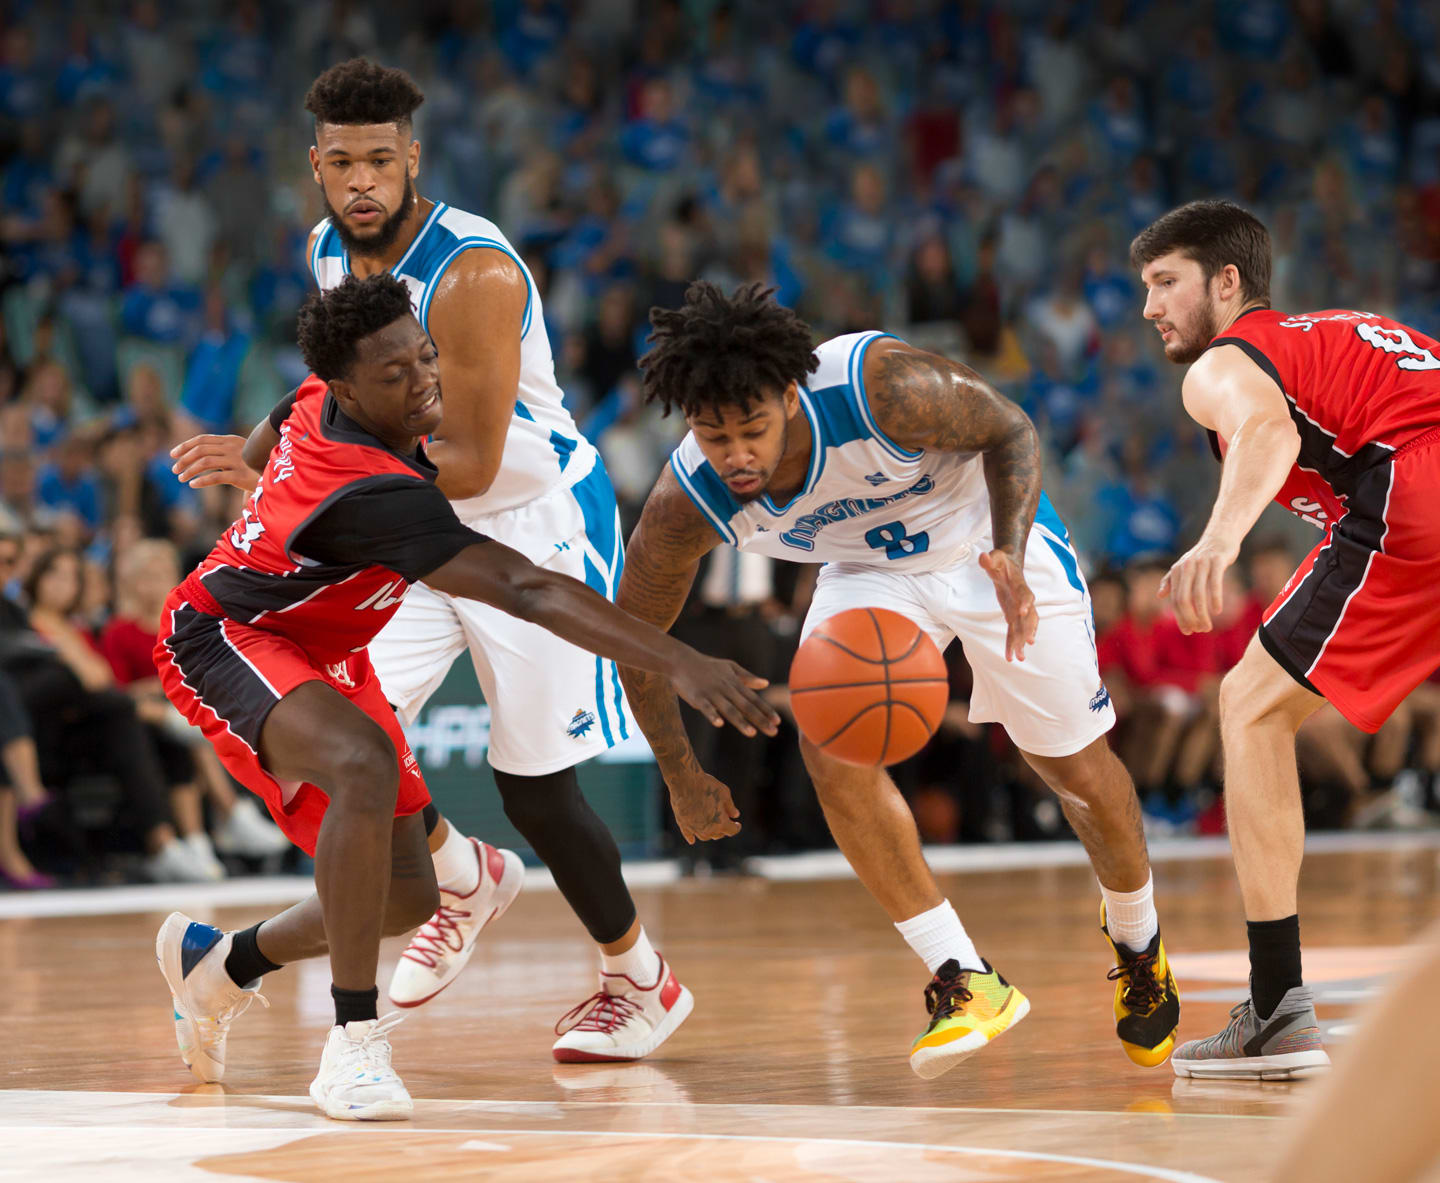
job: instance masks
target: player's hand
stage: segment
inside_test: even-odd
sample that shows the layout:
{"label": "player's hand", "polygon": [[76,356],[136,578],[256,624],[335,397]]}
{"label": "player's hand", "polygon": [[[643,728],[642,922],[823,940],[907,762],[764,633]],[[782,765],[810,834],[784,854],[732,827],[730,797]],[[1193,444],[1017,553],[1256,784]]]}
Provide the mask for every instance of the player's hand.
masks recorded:
{"label": "player's hand", "polygon": [[670,799],[676,822],[687,843],[693,845],[696,840],[714,840],[735,835],[740,831],[739,813],[726,784],[700,770],[670,784]]}
{"label": "player's hand", "polygon": [[1007,624],[1006,659],[1024,661],[1024,648],[1034,643],[1038,627],[1038,614],[1033,593],[1026,583],[1021,565],[1005,550],[996,549],[980,556],[980,565],[994,583],[998,600]]}
{"label": "player's hand", "polygon": [[1158,593],[1161,598],[1169,598],[1180,630],[1185,635],[1209,631],[1213,628],[1212,618],[1223,610],[1223,578],[1225,572],[1238,556],[1238,546],[1203,537],[1175,563],[1161,582]]}
{"label": "player's hand", "polygon": [[235,435],[207,435],[192,437],[171,449],[172,469],[178,479],[194,488],[202,488],[221,485],[230,485],[251,493],[258,483],[259,475],[244,462],[243,454],[246,438]]}
{"label": "player's hand", "polygon": [[768,681],[751,673],[732,661],[708,657],[688,647],[670,675],[675,691],[717,728],[727,722],[747,736],[754,736],[758,730],[772,736],[776,733],[780,720],[775,711],[757,692],[768,686]]}

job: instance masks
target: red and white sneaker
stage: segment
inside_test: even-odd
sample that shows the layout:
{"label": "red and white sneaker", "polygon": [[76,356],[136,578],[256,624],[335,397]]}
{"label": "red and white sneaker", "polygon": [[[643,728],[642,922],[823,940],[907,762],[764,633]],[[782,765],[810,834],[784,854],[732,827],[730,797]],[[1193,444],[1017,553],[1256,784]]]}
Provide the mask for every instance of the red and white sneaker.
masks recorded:
{"label": "red and white sneaker", "polygon": [[454,980],[470,959],[482,929],[509,909],[521,890],[524,874],[522,859],[512,851],[495,848],[472,837],[479,870],[479,881],[472,891],[463,895],[441,888],[441,905],[431,919],[417,931],[398,960],[388,991],[391,1002],[401,1008],[417,1007],[431,1000]]}
{"label": "red and white sneaker", "polygon": [[563,1063],[637,1060],[651,1053],[673,1034],[693,1010],[693,994],[678,981],[661,955],[657,982],[650,988],[640,988],[626,975],[601,973],[601,990],[568,1012],[556,1025],[557,1041],[553,1046],[554,1059]]}

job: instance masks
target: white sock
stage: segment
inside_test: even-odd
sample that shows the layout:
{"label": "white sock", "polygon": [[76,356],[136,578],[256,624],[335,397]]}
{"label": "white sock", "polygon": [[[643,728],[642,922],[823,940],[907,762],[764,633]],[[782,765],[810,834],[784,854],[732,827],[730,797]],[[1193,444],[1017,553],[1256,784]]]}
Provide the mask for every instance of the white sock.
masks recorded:
{"label": "white sock", "polygon": [[630,978],[638,987],[649,989],[659,981],[660,958],[642,927],[637,940],[626,952],[615,954],[601,952],[602,970],[608,974],[622,974]]}
{"label": "white sock", "polygon": [[983,971],[983,962],[974,945],[966,933],[954,908],[947,899],[937,906],[906,920],[894,923],[896,928],[915,953],[924,961],[929,971],[934,974],[945,961],[955,958],[963,970]]}
{"label": "white sock", "polygon": [[460,833],[454,826],[450,824],[447,836],[439,849],[432,852],[432,856],[437,882],[442,889],[462,895],[472,892],[478,886],[480,871],[475,849],[470,839]]}
{"label": "white sock", "polygon": [[1116,892],[1100,884],[1106,907],[1106,927],[1112,939],[1132,952],[1142,952],[1158,932],[1158,917],[1153,898],[1153,874],[1143,887],[1135,892]]}

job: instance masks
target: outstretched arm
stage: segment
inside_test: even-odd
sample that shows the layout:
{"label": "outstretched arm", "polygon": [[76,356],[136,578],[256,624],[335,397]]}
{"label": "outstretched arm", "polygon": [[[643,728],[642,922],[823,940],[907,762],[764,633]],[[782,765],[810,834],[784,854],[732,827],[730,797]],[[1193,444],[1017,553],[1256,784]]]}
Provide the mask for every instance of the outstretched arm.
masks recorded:
{"label": "outstretched arm", "polygon": [[1033,642],[1038,623],[1033,596],[1023,578],[1025,549],[1041,492],[1041,462],[1037,432],[1024,412],[968,367],[897,341],[879,340],[867,350],[863,376],[868,399],[878,425],[896,444],[911,450],[981,454],[991,506],[993,548],[980,562],[993,581],[1008,624],[1007,658],[1023,660],[1024,646]]}
{"label": "outstretched arm", "polygon": [[[719,536],[690,501],[667,464],[649,497],[627,547],[626,560],[616,598],[618,606],[664,630],[671,627],[683,606],[694,579],[700,559],[720,542]],[[687,737],[673,687],[667,678],[627,665],[620,670],[630,707],[653,751],[669,789],[675,817],[687,842],[730,836],[740,829],[728,789],[702,770]]]}
{"label": "outstretched arm", "polygon": [[1170,597],[1182,633],[1209,631],[1222,606],[1224,571],[1237,559],[1241,543],[1268,503],[1277,495],[1299,454],[1301,442],[1284,396],[1274,380],[1238,346],[1226,345],[1208,351],[1188,370],[1182,390],[1185,409],[1198,424],[1215,431],[1228,442],[1219,490],[1208,524],[1195,546],[1177,561],[1161,584],[1160,595]]}
{"label": "outstretched arm", "polygon": [[297,392],[292,392],[272,410],[270,415],[258,423],[247,438],[233,435],[203,435],[192,437],[171,449],[172,470],[180,480],[196,488],[229,484],[247,492],[254,491],[271,452],[280,440],[279,428],[293,404]]}
{"label": "outstretched arm", "polygon": [[759,729],[773,735],[779,720],[756,692],[768,683],[727,660],[706,657],[651,625],[635,619],[579,580],[538,566],[508,546],[489,540],[465,547],[445,564],[423,576],[426,583],[438,590],[488,603],[514,616],[535,623],[578,646],[628,666],[648,670],[666,679],[717,727],[727,721],[749,736]]}

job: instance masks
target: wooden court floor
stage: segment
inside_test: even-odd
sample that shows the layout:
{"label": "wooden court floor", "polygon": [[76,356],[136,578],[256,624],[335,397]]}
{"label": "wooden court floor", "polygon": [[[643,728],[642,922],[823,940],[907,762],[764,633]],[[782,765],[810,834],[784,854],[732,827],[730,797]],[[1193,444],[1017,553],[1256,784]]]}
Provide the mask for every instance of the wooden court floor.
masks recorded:
{"label": "wooden court floor", "polygon": [[[224,1086],[197,1086],[176,1056],[167,995],[153,961],[153,935],[164,914],[0,919],[0,1180],[508,1180],[903,1181],[1088,1180],[1263,1180],[1285,1118],[1307,1085],[1178,1082],[1168,1066],[1146,1071],[1127,1061],[1112,1033],[1106,947],[1096,928],[1097,893],[1087,872],[1074,866],[945,875],[944,885],[985,955],[1032,998],[1031,1017],[954,1072],[928,1083],[910,1073],[905,1052],[923,1024],[924,971],[860,887],[849,879],[801,883],[717,878],[636,892],[648,928],[697,998],[693,1017],[651,1061],[621,1066],[557,1066],[548,1055],[553,1021],[594,988],[592,954],[557,893],[523,894],[454,985],[394,1033],[395,1062],[418,1102],[414,1121],[355,1127],[325,1120],[305,1096],[331,1016],[325,964],[292,966],[263,983],[271,1008],[254,1007],[233,1027]],[[1353,1010],[1406,955],[1405,944],[1440,913],[1440,851],[1431,846],[1310,856],[1303,876],[1302,919],[1308,979],[1321,990],[1320,1017],[1337,1045]],[[1244,989],[1243,922],[1228,859],[1168,861],[1155,867],[1163,927],[1184,995],[1182,1037],[1214,1033]],[[194,909],[195,916],[231,927],[253,922],[271,908]],[[382,961],[382,983],[400,946],[392,941]]]}

